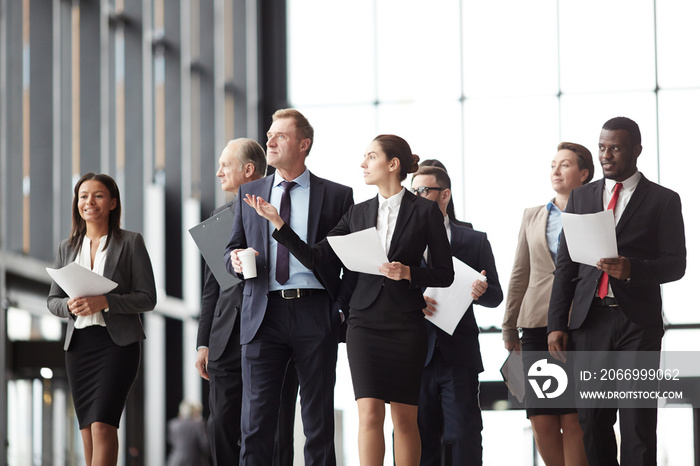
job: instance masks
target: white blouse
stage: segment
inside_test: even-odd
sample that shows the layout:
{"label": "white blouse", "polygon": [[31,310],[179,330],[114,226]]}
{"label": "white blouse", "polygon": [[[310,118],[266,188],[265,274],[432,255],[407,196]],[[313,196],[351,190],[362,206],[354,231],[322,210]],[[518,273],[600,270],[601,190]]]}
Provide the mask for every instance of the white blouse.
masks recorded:
{"label": "white blouse", "polygon": [[[107,253],[107,249],[104,248],[108,236],[105,235],[100,238],[98,248],[95,257],[94,264],[91,268],[91,240],[86,236],[84,236],[83,242],[77,255],[75,262],[79,265],[100,275],[104,275],[104,269]],[[96,313],[88,316],[78,316],[73,327],[80,329],[94,325],[107,326],[101,312]]]}
{"label": "white blouse", "polygon": [[384,251],[388,254],[398,215],[403,197],[405,193],[405,188],[402,188],[400,192],[388,198],[384,198],[381,194],[378,194],[379,204],[377,218],[377,229]]}

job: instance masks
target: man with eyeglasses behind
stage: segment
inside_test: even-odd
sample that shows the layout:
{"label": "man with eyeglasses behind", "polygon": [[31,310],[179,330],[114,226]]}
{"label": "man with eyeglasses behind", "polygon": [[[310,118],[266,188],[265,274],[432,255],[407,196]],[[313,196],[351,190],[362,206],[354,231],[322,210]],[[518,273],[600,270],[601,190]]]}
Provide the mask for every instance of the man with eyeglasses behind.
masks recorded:
{"label": "man with eyeglasses behind", "polygon": [[[422,446],[421,465],[476,465],[482,463],[481,431],[483,427],[479,402],[479,387],[478,374],[484,370],[481,358],[478,337],[479,331],[471,304],[451,336],[428,321],[428,351],[422,381],[418,413],[418,420]],[[456,223],[448,216],[447,209],[451,199],[451,182],[446,170],[434,166],[422,166],[413,177],[411,190],[414,194],[437,202],[442,212],[453,256],[488,277],[488,282],[475,281],[472,285],[471,296],[477,304],[491,308],[499,306],[503,298],[492,250],[486,234]],[[435,312],[436,300],[425,297],[427,307],[423,313],[430,315]]]}
{"label": "man with eyeglasses behind", "polygon": [[[466,226],[473,229],[472,223],[456,219],[454,203],[452,198],[450,195],[450,199],[447,205],[446,210],[446,215],[449,217],[450,221],[458,225]],[[419,167],[437,167],[442,169],[447,172],[447,170],[443,163],[436,159],[426,159],[419,164]]]}

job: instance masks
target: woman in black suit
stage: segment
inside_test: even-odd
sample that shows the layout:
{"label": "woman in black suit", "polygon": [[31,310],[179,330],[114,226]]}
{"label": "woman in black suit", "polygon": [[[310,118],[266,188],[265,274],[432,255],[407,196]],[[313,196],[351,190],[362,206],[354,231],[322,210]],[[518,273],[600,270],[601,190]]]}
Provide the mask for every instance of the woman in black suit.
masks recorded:
{"label": "woman in black suit", "polygon": [[[417,423],[417,409],[421,377],[427,349],[426,329],[422,310],[425,306],[422,289],[429,286],[445,287],[451,285],[453,274],[450,247],[443,224],[443,218],[436,203],[415,196],[400,185],[407,175],[417,170],[418,156],[414,155],[405,140],[395,135],[379,135],[368,147],[361,165],[366,184],[376,185],[380,193],[377,197],[351,207],[329,236],[343,235],[373,227],[377,228],[381,243],[390,261],[379,268],[377,275],[360,273],[350,304],[347,339],[348,354],[360,421],[359,441],[360,461],[362,465],[382,465],[385,446],[383,430],[386,403],[390,403],[394,430],[395,460],[397,465],[418,465],[420,458],[420,439]],[[275,208],[260,198],[250,197],[245,200],[276,227],[273,237],[288,248],[306,267],[313,268],[319,263],[336,257],[326,239],[312,247],[307,246],[280,217]],[[429,252],[428,267],[421,267],[426,247]]]}
{"label": "woman in black suit", "polygon": [[59,268],[74,262],[116,282],[118,287],[104,296],[70,297],[53,281],[48,299],[48,308],[56,316],[69,319],[64,348],[66,352],[66,367],[83,443],[87,466],[116,465],[118,458],[118,442],[117,431],[128,393],[136,377],[140,362],[140,343],[145,337],[139,314],[154,309],[156,302],[156,292],[151,263],[141,234],[120,229],[121,204],[118,187],[112,178],[103,174],[87,173],[75,185],[72,213],[72,229],[70,238],[61,242],[55,266]]}

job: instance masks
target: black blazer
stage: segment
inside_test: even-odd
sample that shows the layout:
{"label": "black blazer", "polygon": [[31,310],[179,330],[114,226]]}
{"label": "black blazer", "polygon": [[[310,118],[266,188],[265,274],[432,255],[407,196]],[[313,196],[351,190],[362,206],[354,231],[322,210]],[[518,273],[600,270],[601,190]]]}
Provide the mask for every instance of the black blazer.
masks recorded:
{"label": "black blazer", "polygon": [[[115,344],[123,346],[146,339],[139,314],[151,310],[155,307],[157,297],[154,277],[150,260],[143,238],[139,233],[123,230],[123,236],[119,239],[112,237],[109,243],[103,276],[112,280],[118,284],[116,288],[106,295],[109,307],[109,312],[101,311],[108,331]],[[64,348],[68,349],[74,329],[75,316],[68,310],[67,303],[69,299],[66,294],[53,280],[47,302],[49,310],[58,317],[68,318],[68,325]],[[78,250],[70,248],[68,238],[60,243],[54,267],[59,268],[75,261]]]}
{"label": "black blazer", "polygon": [[[241,344],[247,344],[254,338],[264,318],[267,305],[269,287],[268,264],[268,246],[269,238],[268,221],[257,214],[255,210],[244,203],[246,194],[256,195],[266,199],[270,198],[274,175],[270,175],[261,179],[246,183],[241,186],[234,204],[234,217],[231,237],[224,255],[225,266],[229,273],[235,274],[230,261],[230,254],[235,249],[254,248],[259,254],[256,258],[257,277],[244,282],[244,297],[241,310]],[[318,177],[310,173],[310,195],[308,217],[308,241],[313,243],[326,236],[353,203],[352,189],[348,187]],[[311,269],[335,302],[335,308],[328,311],[335,313],[332,317],[336,319],[338,308],[347,311],[349,298],[352,292],[356,274],[343,273],[341,281],[341,272],[342,264],[336,259]]]}
{"label": "black blazer", "polygon": [[[686,265],[686,253],[684,229],[680,197],[674,192],[648,180],[642,176],[616,227],[616,233],[619,255],[628,258],[631,264],[631,275],[629,283],[610,277],[609,282],[621,310],[633,322],[645,326],[663,328],[660,284],[677,280],[684,276]],[[595,294],[602,272],[595,267],[572,262],[568,252],[565,236],[562,232],[548,316],[548,332],[579,328],[585,320]],[[602,179],[572,190],[565,212],[583,214],[603,211],[603,198],[604,180]],[[571,319],[567,324],[571,307]]]}
{"label": "black blazer", "polygon": [[[452,220],[450,224],[451,236],[451,255],[460,260],[478,272],[485,270],[488,281],[488,287],[484,294],[476,301],[471,304],[464,315],[451,336],[428,321],[429,341],[426,365],[431,361],[435,345],[433,344],[436,338],[441,350],[442,355],[448,362],[474,368],[481,372],[483,368],[478,338],[479,330],[474,313],[473,305],[478,304],[485,307],[495,308],[503,301],[503,292],[499,281],[492,249],[486,233],[474,230],[470,227],[457,224]],[[470,295],[472,289],[466,289],[464,295]]]}
{"label": "black blazer", "polygon": [[[413,311],[425,308],[422,289],[428,286],[446,287],[452,283],[454,276],[449,244],[443,224],[443,217],[436,202],[417,197],[406,190],[402,200],[388,254],[389,261],[397,261],[410,267],[411,281],[404,280],[398,281],[389,279],[383,276],[362,273],[358,275],[357,284],[350,300],[350,307],[359,310],[366,309],[375,301],[384,286],[391,300],[400,310]],[[281,229],[273,232],[273,237],[288,248],[301,263],[310,268],[315,267],[320,264],[337,258],[326,238],[311,248],[302,241],[286,223]],[[374,198],[352,206],[328,236],[341,236],[376,226],[379,202],[378,197]],[[420,267],[426,245],[431,255],[431,268]]]}
{"label": "black blazer", "polygon": [[[222,291],[210,268],[205,264],[204,273],[205,281],[203,287],[201,309],[196,343],[198,348],[204,346],[209,348],[209,360],[215,361],[221,357],[228,343],[233,331],[235,323],[240,311],[242,300],[243,281],[227,289]],[[213,216],[227,209],[233,209],[235,201],[231,201],[212,212]]]}

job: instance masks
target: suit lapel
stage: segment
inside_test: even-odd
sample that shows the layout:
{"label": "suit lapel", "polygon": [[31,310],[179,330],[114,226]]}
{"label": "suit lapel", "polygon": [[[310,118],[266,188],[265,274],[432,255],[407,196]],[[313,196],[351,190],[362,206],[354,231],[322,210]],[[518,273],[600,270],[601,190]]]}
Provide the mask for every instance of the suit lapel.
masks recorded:
{"label": "suit lapel", "polygon": [[118,238],[114,237],[110,239],[110,244],[108,250],[103,273],[103,276],[110,279],[113,278],[120,255],[123,248],[123,238],[116,239]]}
{"label": "suit lapel", "polygon": [[317,236],[318,228],[320,220],[325,192],[325,184],[323,180],[310,173],[309,211],[308,216],[307,239],[307,244],[314,245],[318,241]]}
{"label": "suit lapel", "polygon": [[458,226],[456,226],[454,222],[450,221],[450,233],[451,231],[450,247],[452,255],[456,254],[458,245],[463,244],[462,231]]}
{"label": "suit lapel", "polygon": [[[252,208],[253,221],[258,225],[262,239],[262,242],[264,250],[264,257],[269,259],[269,239],[268,220],[257,214]],[[260,188],[257,193],[250,193],[261,197],[267,201],[270,199],[275,175],[273,174],[266,177],[260,185]],[[241,204],[244,209],[245,207],[243,201]]]}
{"label": "suit lapel", "polygon": [[634,213],[642,204],[648,192],[650,184],[646,178],[642,175],[639,182],[626,207],[616,227],[616,233],[618,233],[622,230]]}
{"label": "suit lapel", "polygon": [[400,207],[395,227],[387,257],[391,258],[395,251],[404,230],[415,209],[415,204],[416,198],[411,192],[405,191]]}
{"label": "suit lapel", "polygon": [[549,247],[547,235],[547,231],[549,211],[548,212],[546,204],[536,215],[536,221],[539,225],[538,226],[540,243],[542,248],[545,253],[545,256],[549,257],[551,263],[554,264],[554,261],[551,254]]}
{"label": "suit lapel", "polygon": [[604,200],[603,192],[605,188],[605,179],[602,179],[596,182],[599,184],[595,187],[594,191],[595,195],[593,200],[592,198],[593,205],[589,206],[591,213],[604,211],[608,207],[603,205],[603,198]]}
{"label": "suit lapel", "polygon": [[378,209],[379,204],[377,195],[368,202],[366,209],[364,213],[365,224],[365,228],[376,227],[377,223]]}

